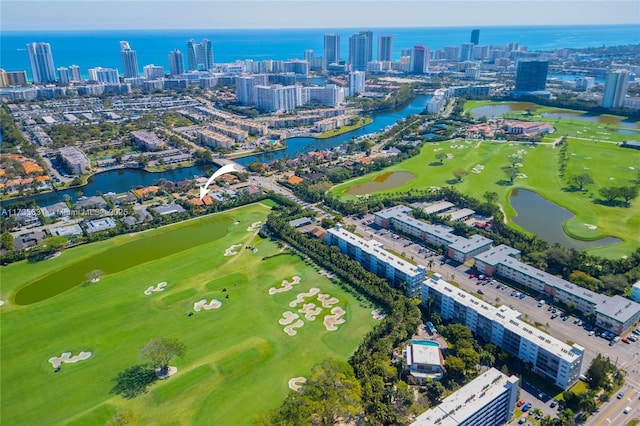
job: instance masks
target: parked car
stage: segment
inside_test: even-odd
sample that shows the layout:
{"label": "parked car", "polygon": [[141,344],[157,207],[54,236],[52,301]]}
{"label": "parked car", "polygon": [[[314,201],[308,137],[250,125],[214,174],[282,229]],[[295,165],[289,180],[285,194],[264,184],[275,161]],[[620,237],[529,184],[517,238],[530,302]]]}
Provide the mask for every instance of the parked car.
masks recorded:
{"label": "parked car", "polygon": [[483,295],[484,293],[485,292],[481,289],[479,289],[478,288],[477,293]]}
{"label": "parked car", "polygon": [[519,296],[519,299],[525,299],[526,297],[526,295],[521,293]]}
{"label": "parked car", "polygon": [[621,341],[627,344],[628,344],[632,343],[625,337],[626,338],[622,338]]}
{"label": "parked car", "polygon": [[555,408],[557,406],[557,402],[554,400],[553,400],[550,405],[551,408]]}
{"label": "parked car", "polygon": [[520,407],[524,405],[525,404],[525,400],[523,399],[522,399],[520,400],[516,403],[517,408],[518,407]]}
{"label": "parked car", "polygon": [[622,399],[624,397],[625,393],[623,392],[619,392],[617,395],[617,399]]}
{"label": "parked car", "polygon": [[531,403],[527,403],[522,407],[522,411],[525,412],[526,412],[531,408],[532,404]]}

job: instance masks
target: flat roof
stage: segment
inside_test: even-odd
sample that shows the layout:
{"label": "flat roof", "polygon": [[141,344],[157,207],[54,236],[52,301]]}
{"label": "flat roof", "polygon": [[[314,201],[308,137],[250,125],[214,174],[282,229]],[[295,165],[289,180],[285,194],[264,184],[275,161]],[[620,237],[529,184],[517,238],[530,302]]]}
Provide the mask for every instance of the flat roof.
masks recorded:
{"label": "flat roof", "polygon": [[377,212],[375,212],[375,215],[380,217],[384,219],[388,219],[394,217],[398,214],[400,213],[404,213],[411,210],[411,208],[403,205],[399,205],[392,207],[381,210]]}
{"label": "flat roof", "polygon": [[426,214],[441,212],[455,206],[453,203],[446,201],[441,201],[432,204],[428,204],[423,207],[422,209]]}
{"label": "flat roof", "polygon": [[459,303],[500,324],[505,328],[552,354],[570,363],[574,361],[578,355],[573,349],[575,348],[579,351],[585,350],[578,345],[570,346],[554,337],[520,320],[521,314],[520,312],[503,305],[498,308],[483,301],[441,279],[434,280],[431,278],[424,283],[431,288],[437,288],[440,292],[453,298]]}
{"label": "flat roof", "polygon": [[416,363],[428,365],[441,365],[440,349],[437,345],[432,345],[416,344],[412,343],[410,347],[412,359],[412,363]]}
{"label": "flat roof", "polygon": [[476,212],[475,211],[471,209],[465,208],[454,211],[441,213],[438,215],[443,218],[448,216],[449,217],[451,221],[456,221],[472,215]]}
{"label": "flat roof", "polygon": [[519,387],[519,378],[515,376],[509,377],[493,367],[470,382],[466,385],[447,397],[437,406],[421,414],[412,424],[415,426],[457,426],[487,405],[489,403],[507,391],[512,387]]}
{"label": "flat roof", "polygon": [[461,238],[449,245],[449,248],[462,253],[469,253],[493,243],[493,240],[485,237],[478,234],[474,234],[469,238]]}
{"label": "flat roof", "polygon": [[531,277],[542,281],[546,284],[566,293],[574,295],[593,304],[597,313],[605,316],[621,323],[626,323],[640,312],[640,304],[624,297],[618,295],[611,297],[601,294],[592,291],[536,268],[510,256],[513,253],[519,253],[519,251],[506,245],[501,245],[493,249],[475,256],[476,259],[493,266],[500,264],[506,265],[512,269]]}
{"label": "flat roof", "polygon": [[390,265],[409,276],[413,276],[422,273],[424,274],[424,267],[418,267],[385,250],[383,245],[374,240],[365,240],[346,230],[341,227],[335,227],[328,230],[327,232],[336,236],[358,247],[363,251]]}

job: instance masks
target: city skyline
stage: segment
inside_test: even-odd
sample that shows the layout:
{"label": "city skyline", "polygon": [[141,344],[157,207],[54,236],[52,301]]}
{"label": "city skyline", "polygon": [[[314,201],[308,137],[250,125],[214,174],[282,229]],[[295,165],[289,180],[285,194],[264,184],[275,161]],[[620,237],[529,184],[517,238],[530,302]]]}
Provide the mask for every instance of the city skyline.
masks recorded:
{"label": "city skyline", "polygon": [[[248,1],[206,0],[178,2],[172,0],[160,2],[166,7],[150,7],[151,0],[127,1],[125,14],[119,5],[124,0],[99,0],[95,1],[65,0],[15,1],[2,1],[2,31],[19,31],[141,29],[232,29],[321,28],[447,27],[468,26],[477,27],[527,25],[540,26],[557,25],[640,24],[640,5],[637,1],[566,0],[552,3],[548,0],[533,0],[518,2],[503,0],[426,1],[406,0],[395,2],[369,0],[329,1],[258,0]],[[305,17],[305,19],[290,19],[293,17]],[[326,7],[334,3],[336,8]]]}

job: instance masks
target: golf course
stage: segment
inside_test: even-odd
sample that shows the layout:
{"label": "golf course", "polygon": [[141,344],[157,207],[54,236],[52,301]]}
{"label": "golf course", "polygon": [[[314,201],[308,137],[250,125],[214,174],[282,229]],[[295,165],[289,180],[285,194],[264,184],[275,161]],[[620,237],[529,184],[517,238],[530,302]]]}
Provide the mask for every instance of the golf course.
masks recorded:
{"label": "golf course", "polygon": [[[374,307],[360,301],[327,278],[316,266],[258,235],[259,225],[265,222],[270,209],[267,201],[141,233],[123,236],[62,251],[58,257],[35,263],[20,262],[2,268],[0,319],[0,361],[2,365],[0,417],[3,424],[104,424],[117,414],[132,413],[140,424],[251,424],[257,416],[278,406],[290,390],[289,380],[309,376],[313,365],[329,357],[346,361],[376,322],[371,313]],[[173,357],[169,364],[178,370],[167,379],[154,381],[145,392],[129,399],[113,391],[118,374],[143,363],[139,351],[147,342],[159,338],[177,338],[186,345],[185,357]],[[85,277],[91,270],[103,271],[95,283]]]}
{"label": "golf course", "polygon": [[[636,185],[640,163],[640,151],[617,146],[623,140],[638,140],[637,134],[619,133],[619,131],[633,132],[630,127],[637,128],[637,123],[625,122],[622,117],[608,116],[588,117],[590,121],[567,119],[566,115],[581,117],[580,112],[563,110],[564,117],[554,118],[546,116],[553,109],[526,103],[522,108],[505,113],[511,118],[551,122],[557,131],[545,137],[541,143],[536,144],[489,140],[459,139],[444,142],[424,144],[419,155],[380,171],[363,176],[333,187],[331,193],[349,199],[354,199],[364,193],[358,189],[366,186],[366,193],[382,196],[411,189],[452,186],[461,192],[483,200],[484,192],[496,192],[509,221],[513,227],[526,231],[511,220],[517,214],[509,202],[513,189],[525,189],[535,192],[547,200],[570,211],[575,216],[561,224],[565,233],[575,239],[592,241],[609,236],[621,239],[620,243],[589,249],[589,253],[611,258],[618,258],[631,253],[640,246],[640,239],[637,231],[640,227],[640,199],[632,199],[629,206],[607,205],[600,200],[599,189],[603,187]],[[567,177],[582,173],[590,174],[594,182],[579,190],[568,184]],[[567,136],[566,165],[564,178],[559,175],[560,149],[556,142],[563,136]],[[518,158],[519,174],[512,183],[503,170],[511,166],[514,156]],[[485,102],[467,102],[466,110],[488,105],[505,105]],[[462,168],[466,173],[462,180],[455,178],[454,171]],[[398,184],[388,184],[400,172],[403,177]],[[439,159],[438,153],[446,153],[446,158]]]}

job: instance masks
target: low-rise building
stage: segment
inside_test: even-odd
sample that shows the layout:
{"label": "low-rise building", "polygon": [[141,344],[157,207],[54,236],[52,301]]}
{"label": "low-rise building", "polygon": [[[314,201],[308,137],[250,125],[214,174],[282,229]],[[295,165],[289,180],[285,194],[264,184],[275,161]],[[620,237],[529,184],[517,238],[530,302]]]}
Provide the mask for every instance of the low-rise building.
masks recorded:
{"label": "low-rise building", "polygon": [[326,239],[327,245],[337,245],[341,251],[361,264],[366,269],[381,277],[388,279],[395,288],[402,285],[407,285],[407,295],[419,294],[422,283],[426,275],[426,268],[420,265],[416,266],[385,250],[383,245],[373,240],[365,240],[337,225],[327,231]]}
{"label": "low-rise building", "polygon": [[513,417],[519,389],[519,378],[515,376],[507,376],[495,368],[491,368],[443,400],[438,406],[434,407],[417,417],[411,426],[496,426],[505,424]]}
{"label": "low-rise building", "polygon": [[425,281],[422,290],[422,304],[438,314],[445,320],[464,325],[470,329],[475,336],[487,342],[492,343],[518,358],[528,365],[531,371],[543,377],[563,389],[571,387],[579,378],[585,348],[575,344],[571,346],[536,328],[522,321],[521,313],[506,306],[495,307],[454,286],[443,280],[438,273],[431,278]]}
{"label": "low-rise building", "polygon": [[93,233],[108,230],[116,227],[116,220],[112,217],[106,217],[90,221],[86,223],[86,229],[87,233]]}
{"label": "low-rise building", "polygon": [[200,142],[208,146],[217,147],[221,147],[231,149],[235,143],[233,139],[229,137],[214,131],[206,129],[204,129],[197,132],[197,135]]}
{"label": "low-rise building", "polygon": [[636,282],[632,287],[630,296],[632,300],[636,302],[640,302],[640,280]]}
{"label": "low-rise building", "polygon": [[505,245],[501,245],[475,256],[475,265],[478,271],[487,275],[497,274],[524,285],[534,290],[552,297],[566,304],[574,305],[579,311],[594,314],[597,326],[619,335],[629,328],[636,322],[640,320],[640,304],[618,295],[611,297],[597,293],[579,286],[561,278],[538,269],[519,260],[520,251]]}
{"label": "low-rise building", "polygon": [[165,142],[163,141],[156,135],[146,131],[140,130],[131,132],[131,136],[134,142],[138,144],[142,148],[149,151],[155,151],[164,149],[166,146]]}
{"label": "low-rise building", "polygon": [[91,165],[90,161],[83,151],[73,145],[68,147],[64,147],[59,149],[60,157],[62,161],[71,174],[83,174],[87,172]]}
{"label": "low-rise building", "polygon": [[82,235],[83,233],[81,227],[77,224],[67,226],[53,227],[49,229],[52,235],[57,236],[70,237],[76,235]]}
{"label": "low-rise building", "polygon": [[444,364],[444,358],[437,342],[426,340],[421,340],[413,339],[403,352],[403,355],[406,361],[409,373],[418,384],[425,384],[427,379],[436,380],[440,380],[443,376],[445,371]]}
{"label": "low-rise building", "polygon": [[157,213],[161,215],[166,215],[180,213],[187,211],[180,205],[178,204],[174,204],[158,206],[159,207],[154,207],[153,210]]}
{"label": "low-rise building", "polygon": [[41,208],[42,215],[48,218],[70,216],[70,210],[65,202],[59,202],[54,204],[47,206]]}

